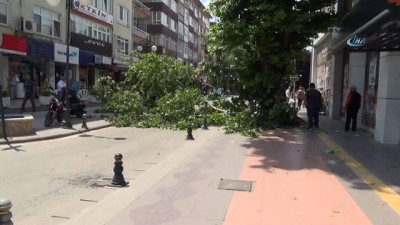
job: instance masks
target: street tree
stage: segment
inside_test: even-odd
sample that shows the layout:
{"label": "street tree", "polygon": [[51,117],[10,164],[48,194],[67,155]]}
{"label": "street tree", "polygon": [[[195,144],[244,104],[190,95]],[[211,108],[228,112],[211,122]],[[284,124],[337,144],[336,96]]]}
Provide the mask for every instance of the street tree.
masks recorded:
{"label": "street tree", "polygon": [[248,102],[257,126],[264,127],[273,127],[293,121],[296,117],[294,111],[284,103],[284,85],[289,76],[296,73],[296,59],[303,56],[305,48],[311,45],[312,41],[319,33],[327,31],[338,19],[334,9],[335,0],[213,0],[209,6],[210,12],[219,20],[210,30],[207,40],[208,51],[217,59],[223,58],[229,60],[235,71],[236,81],[236,89],[242,101]]}

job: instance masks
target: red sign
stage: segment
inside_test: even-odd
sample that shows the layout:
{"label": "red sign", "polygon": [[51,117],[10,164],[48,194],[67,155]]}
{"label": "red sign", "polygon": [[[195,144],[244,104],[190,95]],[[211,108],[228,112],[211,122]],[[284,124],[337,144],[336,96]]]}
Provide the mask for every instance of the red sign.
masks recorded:
{"label": "red sign", "polygon": [[2,34],[2,41],[0,44],[0,52],[14,54],[23,55],[27,55],[28,41],[26,38],[23,38],[11,35],[6,34]]}
{"label": "red sign", "polygon": [[397,4],[395,5],[400,6],[400,0],[388,0],[386,1],[390,4]]}

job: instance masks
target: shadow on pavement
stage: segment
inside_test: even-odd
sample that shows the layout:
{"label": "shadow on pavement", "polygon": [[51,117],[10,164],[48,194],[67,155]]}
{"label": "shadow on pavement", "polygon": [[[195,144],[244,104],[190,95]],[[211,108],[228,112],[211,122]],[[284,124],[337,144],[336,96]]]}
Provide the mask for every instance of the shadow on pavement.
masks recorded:
{"label": "shadow on pavement", "polygon": [[81,134],[83,135],[79,135],[79,137],[85,137],[83,138],[91,137],[103,139],[115,140],[120,141],[127,140],[127,138],[119,137],[114,138],[99,136],[87,134]]}

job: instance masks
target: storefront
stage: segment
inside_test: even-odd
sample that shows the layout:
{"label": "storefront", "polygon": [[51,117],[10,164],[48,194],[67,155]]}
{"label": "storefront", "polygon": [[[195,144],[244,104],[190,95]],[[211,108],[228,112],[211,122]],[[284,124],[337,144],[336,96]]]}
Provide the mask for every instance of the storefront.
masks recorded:
{"label": "storefront", "polygon": [[[400,60],[400,19],[400,7],[384,1],[364,0],[366,1],[359,1],[352,9],[350,13],[346,16],[344,26],[335,30],[332,35],[334,37],[332,43],[331,53],[333,60],[334,73],[333,80],[333,93],[331,99],[333,113],[331,117],[344,119],[345,113],[345,102],[351,86],[355,85],[358,91],[362,96],[362,106],[358,115],[358,122],[359,126],[364,128],[374,134],[376,140],[385,144],[400,144],[400,99],[400,93],[397,86],[400,82],[400,72],[398,64]],[[364,17],[360,17],[361,13]]]}
{"label": "storefront", "polygon": [[[0,33],[0,66],[1,80],[1,84],[4,84],[2,89],[7,89],[8,83],[7,79],[10,74],[17,74],[20,79],[21,80],[29,74],[29,68],[26,62],[27,62],[26,57],[28,49],[28,40],[25,38],[15,36],[7,34]],[[19,87],[24,87],[22,83],[16,85]],[[23,96],[23,89],[22,91],[22,98]]]}
{"label": "storefront", "polygon": [[[39,95],[41,91],[47,90],[49,86],[55,87],[55,83],[50,83],[50,77],[54,75],[54,63],[52,63],[54,56],[54,44],[49,42],[42,41],[30,38],[28,41],[28,58],[32,73],[37,84],[39,88]],[[54,82],[54,79],[51,80]]]}
{"label": "storefront", "polygon": [[104,74],[108,74],[111,69],[112,53],[112,44],[107,42],[95,39],[76,33],[71,33],[71,45],[79,48],[82,54],[80,57],[79,76],[79,80],[82,86],[86,88],[91,89],[98,77]]}
{"label": "storefront", "polygon": [[78,79],[79,69],[78,64],[79,66],[79,48],[73,47],[74,46],[69,46],[69,67],[67,72],[67,68],[66,66],[67,56],[67,46],[62,44],[54,43],[54,60],[55,64],[54,67],[55,79],[55,83],[56,85],[59,80],[61,75],[64,75],[65,79],[71,79],[76,80]]}

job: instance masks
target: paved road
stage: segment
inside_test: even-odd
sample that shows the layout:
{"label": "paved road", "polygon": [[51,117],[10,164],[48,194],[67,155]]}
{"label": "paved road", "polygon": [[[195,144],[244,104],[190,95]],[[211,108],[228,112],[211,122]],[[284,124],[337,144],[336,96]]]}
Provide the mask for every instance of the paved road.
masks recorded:
{"label": "paved road", "polygon": [[[5,193],[14,203],[15,224],[66,225],[117,225],[124,224],[147,225],[210,225],[262,225],[277,224],[288,225],[353,224],[397,225],[400,220],[399,178],[394,177],[398,172],[398,146],[384,146],[372,141],[370,135],[365,132],[348,133],[340,132],[343,124],[321,117],[321,130],[307,131],[303,128],[280,129],[266,133],[259,138],[250,139],[236,135],[226,135],[218,129],[194,131],[195,141],[185,141],[186,132],[151,129],[110,128],[51,141],[22,144],[12,147],[0,146],[0,175],[7,178],[0,187],[0,193]],[[113,155],[120,151],[124,156],[125,178],[131,182],[129,187],[120,189],[105,187],[112,176]],[[218,189],[221,178],[254,182],[251,193]]]}

